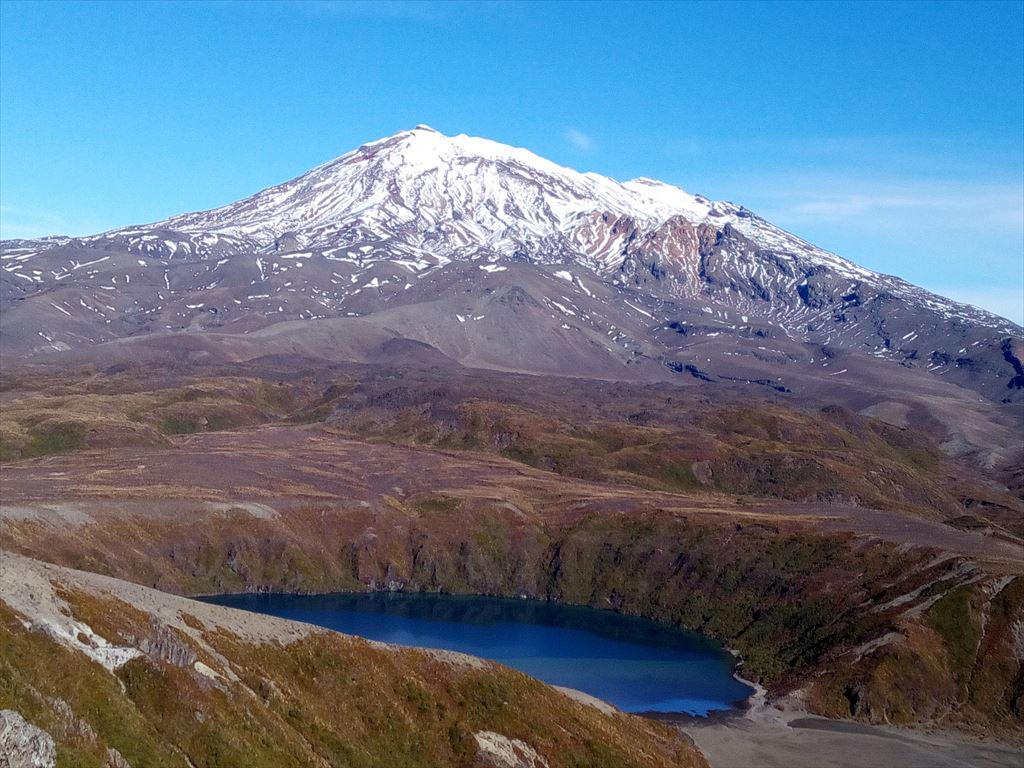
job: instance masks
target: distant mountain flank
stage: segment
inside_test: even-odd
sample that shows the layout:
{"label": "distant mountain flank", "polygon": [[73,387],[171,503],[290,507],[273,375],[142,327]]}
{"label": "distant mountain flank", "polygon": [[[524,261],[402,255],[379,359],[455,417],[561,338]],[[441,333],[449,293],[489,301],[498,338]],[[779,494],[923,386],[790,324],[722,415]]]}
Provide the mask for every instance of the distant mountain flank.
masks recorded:
{"label": "distant mountain flank", "polygon": [[[447,137],[424,125],[364,145],[298,177],[230,205],[86,237],[4,241],[0,277],[0,345],[7,356],[19,359],[103,360],[173,354],[237,360],[284,352],[325,359],[375,360],[402,339],[433,347],[435,358],[476,367],[595,378],[738,383],[785,394],[847,386],[859,391],[918,390],[941,397],[968,390],[996,403],[1021,401],[1024,330],[1003,318],[864,268],[803,241],[737,204],[713,201],[646,177],[623,182],[561,167],[528,151],[465,135]],[[879,400],[873,394],[857,404],[867,408]]]}

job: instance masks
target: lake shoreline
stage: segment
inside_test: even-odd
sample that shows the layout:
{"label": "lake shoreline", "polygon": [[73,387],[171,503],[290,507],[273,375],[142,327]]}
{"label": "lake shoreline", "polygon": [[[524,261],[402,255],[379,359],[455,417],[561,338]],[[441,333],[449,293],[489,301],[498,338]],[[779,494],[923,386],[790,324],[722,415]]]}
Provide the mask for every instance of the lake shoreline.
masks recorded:
{"label": "lake shoreline", "polygon": [[207,602],[297,621],[379,642],[423,649],[443,649],[487,659],[515,669],[557,687],[573,689],[635,715],[653,711],[668,717],[698,716],[744,706],[756,687],[740,678],[735,669],[736,655],[707,635],[643,617],[554,601],[474,595],[391,592],[335,592],[323,594],[261,593],[223,594],[202,599]]}
{"label": "lake shoreline", "polygon": [[946,728],[880,726],[847,719],[833,720],[809,713],[798,696],[788,696],[770,701],[759,690],[745,710],[716,713],[708,717],[655,718],[676,728],[693,740],[713,768],[851,768],[890,768],[894,765],[919,766],[955,766],[969,768],[1019,768],[1020,746],[990,738],[980,738],[965,732]]}
{"label": "lake shoreline", "polygon": [[[629,713],[674,727],[691,739],[708,760],[712,768],[735,768],[755,765],[762,768],[888,768],[896,762],[909,766],[930,765],[955,765],[970,768],[1018,768],[1019,749],[1009,743],[979,737],[951,728],[930,730],[922,727],[876,726],[850,719],[833,720],[810,713],[800,698],[793,695],[770,698],[767,688],[742,676],[743,656],[717,639],[657,621],[660,626],[696,634],[715,642],[736,660],[730,676],[753,689],[747,698],[733,702],[729,709],[714,709],[703,715],[675,712],[646,711]],[[205,596],[199,599],[238,596],[322,597],[331,595],[372,596],[433,596],[499,600],[517,603],[531,600],[520,596],[368,590],[355,592],[301,593],[277,592],[255,592]],[[572,698],[600,709],[615,709],[608,701],[567,686],[552,685]],[[545,605],[606,611],[589,606],[550,600],[534,600]],[[610,614],[627,618],[643,618],[610,610]]]}

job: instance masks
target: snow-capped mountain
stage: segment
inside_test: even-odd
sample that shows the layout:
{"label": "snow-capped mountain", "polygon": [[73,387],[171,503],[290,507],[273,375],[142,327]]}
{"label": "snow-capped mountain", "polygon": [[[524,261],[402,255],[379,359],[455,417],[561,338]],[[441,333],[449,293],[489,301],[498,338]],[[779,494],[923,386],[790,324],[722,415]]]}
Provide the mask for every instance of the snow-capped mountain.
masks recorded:
{"label": "snow-capped mountain", "polygon": [[[969,388],[994,401],[1015,400],[1024,386],[1021,328],[998,316],[932,294],[901,280],[867,270],[791,235],[740,206],[706,199],[653,179],[618,180],[561,167],[528,151],[465,135],[450,137],[422,125],[368,144],[280,185],[226,206],[87,237],[4,242],[2,257],[2,342],[9,354],[83,353],[93,344],[142,334],[162,345],[184,332],[209,331],[238,358],[290,341],[292,351],[363,358],[371,345],[398,336],[426,343],[463,364],[594,376],[715,379],[766,382],[779,392],[791,388],[801,376],[886,377],[874,371],[925,374]],[[285,321],[307,321],[301,331]],[[328,335],[319,348],[310,339]]]}

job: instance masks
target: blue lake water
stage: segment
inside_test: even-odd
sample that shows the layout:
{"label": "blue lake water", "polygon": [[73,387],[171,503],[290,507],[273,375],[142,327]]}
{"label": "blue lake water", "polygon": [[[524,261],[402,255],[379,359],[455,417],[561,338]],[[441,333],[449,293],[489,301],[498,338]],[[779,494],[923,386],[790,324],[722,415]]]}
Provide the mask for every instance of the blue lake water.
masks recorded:
{"label": "blue lake water", "polygon": [[626,712],[666,712],[705,715],[712,711],[730,709],[750,695],[752,689],[731,676],[736,660],[718,644],[700,635],[651,621],[605,611],[538,601],[469,596],[377,593],[345,594],[322,595],[231,595],[205,598],[209,602],[308,623],[383,642],[463,652],[505,664],[552,684],[575,688],[612,703]]}

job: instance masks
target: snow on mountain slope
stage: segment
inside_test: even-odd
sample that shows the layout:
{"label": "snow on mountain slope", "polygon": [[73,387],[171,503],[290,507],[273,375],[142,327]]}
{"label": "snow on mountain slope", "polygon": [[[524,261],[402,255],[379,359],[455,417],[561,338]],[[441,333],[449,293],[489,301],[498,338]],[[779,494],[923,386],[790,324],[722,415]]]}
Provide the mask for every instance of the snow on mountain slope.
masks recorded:
{"label": "snow on mountain slope", "polygon": [[[874,273],[801,240],[737,205],[710,200],[644,177],[625,182],[564,168],[522,149],[463,135],[451,137],[422,126],[368,144],[280,185],[226,206],[87,237],[4,242],[0,256],[0,342],[16,354],[59,351],[140,334],[211,330],[246,333],[286,320],[365,317],[402,307],[403,328],[413,328],[418,311],[423,320],[465,334],[495,295],[514,295],[543,309],[523,316],[515,369],[529,369],[529,342],[545,347],[545,371],[557,366],[558,355],[527,326],[549,317],[554,335],[584,333],[588,341],[570,345],[577,370],[606,370],[609,353],[624,366],[641,360],[660,375],[747,371],[737,358],[749,359],[755,377],[795,360],[824,376],[852,375],[829,367],[839,351],[946,378],[995,400],[1016,400],[1024,385],[1020,364],[1021,328],[990,313],[940,297],[891,276]],[[491,334],[444,351],[467,363],[500,360],[502,347],[513,342],[492,329]],[[463,308],[456,291],[478,297]],[[591,363],[579,362],[589,348],[596,351]],[[776,342],[743,347],[747,339]]]}
{"label": "snow on mountain slope", "polygon": [[544,260],[559,260],[570,256],[602,271],[617,269],[620,253],[594,242],[574,248],[566,242],[593,212],[631,219],[639,229],[652,232],[677,215],[694,225],[731,226],[765,246],[807,254],[850,277],[876,277],[873,273],[806,243],[729,203],[718,203],[646,177],[622,183],[594,173],[582,173],[554,164],[526,150],[471,136],[447,137],[423,125],[366,145],[297,178],[220,209],[174,217],[147,227],[200,234],[213,232],[250,239],[266,247],[283,233],[294,233],[300,247],[325,248],[350,242],[362,230],[380,236],[402,237],[406,243],[456,255],[467,246],[487,247],[504,256],[525,255]]}
{"label": "snow on mountain slope", "polygon": [[[423,125],[366,145],[293,180],[261,192],[245,200],[212,211],[175,217],[153,226],[189,232],[217,232],[251,237],[265,246],[283,232],[298,232],[302,246],[324,247],[343,242],[350,227],[362,227],[379,234],[402,235],[418,244],[428,241],[436,247],[457,249],[465,245],[486,245],[511,255],[510,246],[541,240],[567,230],[578,215],[597,210],[629,215],[654,223],[680,211],[677,204],[662,193],[645,193],[645,185],[626,186],[596,174],[584,174],[558,166],[525,150],[474,137],[447,137]],[[696,214],[701,207],[679,189],[679,201],[686,200]],[[430,235],[447,235],[436,243]]]}

